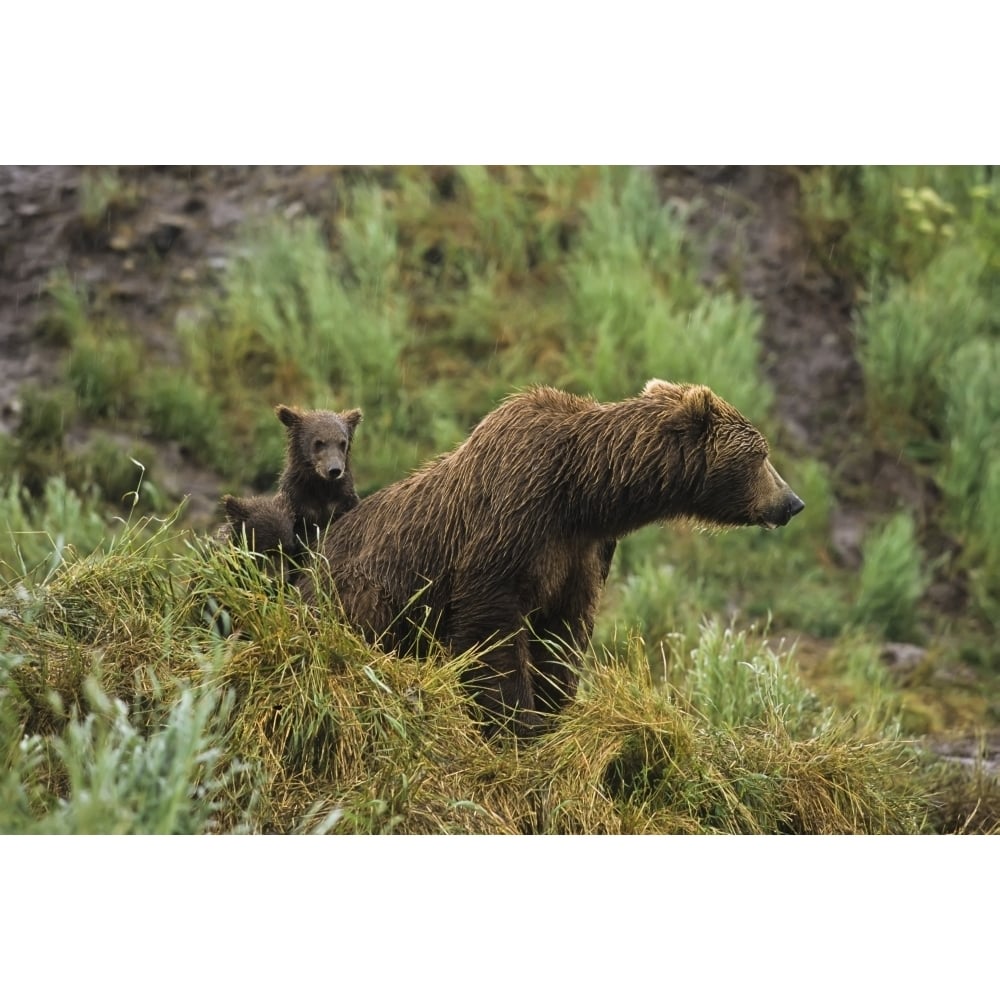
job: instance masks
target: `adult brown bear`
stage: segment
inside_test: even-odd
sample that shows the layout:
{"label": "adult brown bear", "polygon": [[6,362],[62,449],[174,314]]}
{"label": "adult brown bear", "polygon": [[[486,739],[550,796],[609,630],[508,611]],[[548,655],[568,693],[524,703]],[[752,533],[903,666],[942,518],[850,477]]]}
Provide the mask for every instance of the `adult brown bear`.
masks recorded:
{"label": "adult brown bear", "polygon": [[464,679],[487,716],[490,731],[504,723],[521,735],[537,730],[574,695],[578,681],[574,661],[590,638],[601,592],[618,538],[649,523],[680,518],[711,526],[784,525],[805,506],[771,466],[765,437],[734,408],[704,386],[675,384],[653,379],[638,396],[608,405],[543,386],[512,397],[483,419],[463,444],[397,483],[376,492],[330,527],[318,576],[303,583],[305,595],[333,583],[348,621],[385,648],[411,653],[428,632],[454,654],[477,647],[484,650]]}

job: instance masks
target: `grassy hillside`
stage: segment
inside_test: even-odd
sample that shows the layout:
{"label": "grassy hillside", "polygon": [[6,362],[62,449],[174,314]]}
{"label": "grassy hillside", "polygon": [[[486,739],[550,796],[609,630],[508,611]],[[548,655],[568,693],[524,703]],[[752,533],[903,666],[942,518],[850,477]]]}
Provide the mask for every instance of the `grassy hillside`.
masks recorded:
{"label": "grassy hillside", "polygon": [[[5,485],[0,520],[0,745],[5,758],[0,830],[32,832],[920,832],[997,830],[1000,788],[988,767],[951,765],[924,749],[922,740],[998,729],[999,474],[997,322],[998,182],[984,170],[825,169],[798,173],[799,223],[826,269],[855,290],[855,352],[864,376],[856,438],[821,442],[793,437],[778,416],[774,384],[763,376],[761,307],[737,271],[713,276],[699,199],[670,195],[669,180],[643,168],[372,169],[315,173],[319,208],[248,216],[212,282],[196,282],[158,342],[103,284],[53,270],[36,335],[59,354],[56,389],[23,388],[17,430],[0,440]],[[268,579],[247,554],[206,544],[205,528],[167,487],[163,456],[178,449],[226,491],[271,490],[281,465],[283,430],[271,411],[275,403],[365,409],[352,460],[362,496],[458,442],[509,391],[540,381],[608,400],[634,394],[652,376],[708,383],[769,435],[776,465],[808,507],[783,531],[703,535],[676,528],[647,528],[619,545],[577,702],[551,735],[528,745],[482,743],[456,680],[462,662],[401,660],[370,648],[341,626],[332,606],[312,610]],[[116,234],[147,209],[143,172],[89,171],[79,193],[79,227]],[[835,539],[835,516],[849,510],[864,527],[853,552]],[[885,453],[907,474],[884,489],[876,458]],[[133,264],[165,281],[171,256]]]}

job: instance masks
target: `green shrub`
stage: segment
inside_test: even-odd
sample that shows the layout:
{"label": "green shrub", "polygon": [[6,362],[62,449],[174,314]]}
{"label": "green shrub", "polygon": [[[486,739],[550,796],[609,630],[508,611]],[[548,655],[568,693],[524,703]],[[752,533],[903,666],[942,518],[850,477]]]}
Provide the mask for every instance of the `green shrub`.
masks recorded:
{"label": "green shrub", "polygon": [[957,218],[970,212],[974,191],[988,181],[984,167],[913,166],[909,167],[845,166],[820,168],[799,173],[803,220],[821,259],[838,271],[865,282],[875,291],[892,278],[912,279],[919,275],[954,238],[958,229]]}
{"label": "green shrub", "polygon": [[137,203],[138,196],[134,186],[127,183],[121,176],[115,167],[89,168],[82,173],[79,191],[79,201],[80,215],[85,225],[92,229],[96,229],[107,222],[109,213],[115,209],[122,209],[132,207]]}
{"label": "green shrub", "polygon": [[458,169],[458,175],[467,192],[475,234],[470,253],[472,269],[481,274],[488,270],[495,270],[510,276],[524,274],[529,270],[530,262],[529,242],[531,233],[530,216],[530,204],[506,178],[496,176],[488,168],[480,166],[463,166]]}
{"label": "green shrub", "polygon": [[19,447],[26,451],[51,452],[61,449],[65,432],[73,413],[72,402],[61,393],[50,393],[29,384],[24,387],[21,397],[21,411],[15,434]]}
{"label": "green shrub", "polygon": [[985,518],[989,517],[994,497],[985,496],[994,465],[1000,463],[1000,456],[989,446],[1000,439],[1000,395],[996,392],[1000,379],[1000,341],[977,338],[965,344],[950,357],[945,369],[947,398],[946,423],[950,441],[947,463],[942,471],[942,482],[956,525],[964,532],[977,533]]}
{"label": "green shrub", "polygon": [[79,336],[74,343],[66,363],[66,377],[75,394],[80,412],[86,417],[116,419],[131,413],[142,359],[135,341],[124,336],[91,332]]}
{"label": "green shrub", "polygon": [[776,651],[753,631],[725,627],[715,618],[703,621],[696,642],[681,639],[672,646],[668,679],[686,694],[692,707],[716,727],[764,726],[780,718],[787,733],[800,737],[811,736],[820,721],[818,699],[789,668],[789,654],[787,650]]}
{"label": "green shrub", "polygon": [[[0,832],[66,834],[196,834],[210,831],[229,777],[221,770],[218,742],[227,709],[216,692],[184,690],[155,729],[135,725],[124,703],[108,698],[92,675],[83,683],[91,711],[71,718],[61,734],[47,740],[36,734],[18,739],[16,723],[9,706],[11,695],[8,678],[0,676],[0,699],[9,704],[0,719],[9,771],[4,780],[0,811]],[[65,791],[56,798],[48,788],[54,773]]]}
{"label": "green shrub", "polygon": [[[939,437],[943,429],[945,400],[947,395],[946,374],[950,361],[962,345],[981,335],[992,321],[992,309],[977,287],[983,263],[969,246],[957,244],[931,263],[922,279],[909,284],[893,283],[885,298],[872,304],[862,315],[859,332],[860,359],[864,368],[868,409],[878,424],[903,441],[925,439],[928,433]],[[921,458],[937,456],[922,453]]]}
{"label": "green shrub", "polygon": [[567,267],[574,330],[565,347],[572,387],[611,401],[636,393],[650,376],[706,384],[754,420],[768,412],[770,394],[757,375],[759,317],[752,303],[725,293],[710,295],[699,286],[681,211],[661,203],[651,176],[645,171],[632,171],[618,183],[616,174],[606,174],[596,197],[584,207],[585,221]]}
{"label": "green shrub", "polygon": [[89,313],[87,295],[84,289],[77,285],[64,270],[57,270],[50,277],[45,288],[47,295],[42,314],[35,331],[46,341],[61,347],[69,346],[83,334],[89,321]]}
{"label": "green shrub", "polygon": [[959,563],[968,570],[975,604],[989,620],[996,622],[1000,608],[1000,454],[994,445],[1000,438],[1000,402],[996,389],[1000,375],[1000,342],[980,338],[967,344],[957,352],[947,370],[949,375],[947,414],[949,445],[947,460],[939,472],[948,505],[947,521],[957,533],[964,546]]}
{"label": "green shrub", "polygon": [[147,503],[163,500],[143,479],[144,470],[150,469],[155,461],[155,454],[149,447],[141,445],[127,450],[121,442],[101,433],[95,433],[84,450],[75,451],[67,462],[67,478],[70,484],[83,494],[92,489],[119,511],[131,512],[140,498]]}
{"label": "green shrub", "polygon": [[226,324],[236,332],[235,344],[241,353],[218,361],[236,372],[257,362],[252,352],[255,340],[264,354],[264,364],[275,370],[287,365],[296,371],[312,397],[335,387],[350,396],[352,405],[374,405],[393,398],[398,385],[398,360],[406,335],[392,306],[394,234],[374,195],[355,200],[356,213],[344,222],[348,272],[341,273],[314,220],[271,223],[250,234],[247,254],[235,262],[227,279]]}
{"label": "green shrub", "polygon": [[191,457],[207,466],[227,471],[233,467],[235,442],[229,440],[220,402],[210,390],[196,382],[188,372],[158,369],[150,373],[140,390],[139,409],[148,423],[150,433],[159,439],[176,441]]}
{"label": "green shrub", "polygon": [[909,512],[901,511],[871,531],[863,543],[863,560],[857,597],[852,617],[856,624],[873,626],[885,639],[901,641],[918,640],[918,605],[927,583],[923,565],[922,551],[917,540],[913,518]]}

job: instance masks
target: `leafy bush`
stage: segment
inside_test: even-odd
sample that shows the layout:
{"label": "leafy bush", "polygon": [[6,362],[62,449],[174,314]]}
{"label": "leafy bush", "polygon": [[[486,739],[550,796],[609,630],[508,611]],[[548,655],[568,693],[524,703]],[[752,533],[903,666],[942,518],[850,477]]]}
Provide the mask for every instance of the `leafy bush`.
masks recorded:
{"label": "leafy bush", "polygon": [[272,371],[283,365],[292,366],[309,399],[326,395],[333,387],[349,394],[351,405],[373,405],[393,396],[398,387],[398,359],[406,338],[392,305],[395,235],[377,195],[355,198],[355,213],[344,222],[345,270],[339,269],[313,219],[290,223],[274,222],[251,233],[246,254],[235,262],[227,278],[226,324],[230,331],[222,345],[229,355],[216,362],[235,372],[260,363],[254,351]]}
{"label": "leafy bush", "polygon": [[[983,263],[969,246],[955,245],[933,261],[922,278],[909,284],[893,283],[884,299],[874,302],[862,316],[859,333],[860,358],[865,373],[868,407],[880,430],[894,432],[896,440],[921,442],[929,434],[938,438],[943,430],[949,364],[959,347],[982,335],[992,321],[992,308],[979,292],[978,279]],[[925,453],[919,457],[937,457]]]}
{"label": "leafy bush", "polygon": [[567,267],[574,333],[566,342],[566,356],[574,388],[593,393],[600,399],[611,400],[634,394],[650,376],[707,384],[752,419],[759,419],[768,412],[769,394],[757,376],[759,317],[751,302],[723,293],[711,295],[699,286],[681,210],[661,203],[650,174],[634,170],[623,176],[606,173],[596,195],[584,208],[585,221]]}
{"label": "leafy bush", "polygon": [[879,290],[892,278],[909,280],[918,276],[954,238],[957,231],[956,216],[969,213],[976,188],[990,187],[985,167],[914,167],[846,166],[820,168],[799,173],[803,199],[802,218],[821,259],[838,271],[867,283],[872,290]]}
{"label": "leafy bush", "polygon": [[918,605],[927,583],[921,549],[917,540],[913,518],[909,512],[901,511],[869,533],[863,545],[863,560],[857,597],[852,616],[854,623],[872,626],[887,639],[905,641],[917,640]]}
{"label": "leafy bush", "polygon": [[135,390],[141,362],[137,344],[124,336],[90,332],[79,335],[75,340],[66,364],[67,379],[75,394],[80,413],[92,418],[118,418],[129,414],[133,407]]}

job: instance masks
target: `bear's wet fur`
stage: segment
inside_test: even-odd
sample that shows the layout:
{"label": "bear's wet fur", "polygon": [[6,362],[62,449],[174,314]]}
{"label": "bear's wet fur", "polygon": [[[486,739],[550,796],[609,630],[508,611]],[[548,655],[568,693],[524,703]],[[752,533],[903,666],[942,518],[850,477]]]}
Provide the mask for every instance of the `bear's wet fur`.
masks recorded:
{"label": "bear's wet fur", "polygon": [[226,521],[218,533],[218,537],[236,542],[243,540],[250,551],[271,557],[275,564],[280,553],[293,558],[297,553],[298,549],[293,528],[294,518],[281,496],[256,496],[241,498],[226,494],[221,499]]}
{"label": "bear's wet fur", "polygon": [[383,648],[415,653],[429,632],[452,654],[482,648],[475,665],[462,677],[484,713],[488,734],[505,725],[522,736],[545,727],[576,693],[578,656],[588,644],[617,539],[652,522],[683,519],[714,528],[756,524],[769,529],[786,523],[805,506],[771,466],[765,437],[740,413],[705,386],[678,384],[652,379],[636,397],[607,405],[545,386],[513,396],[485,417],[460,446],[370,497],[330,527],[322,547],[327,558],[302,585],[306,598],[313,599],[316,587],[334,586],[348,621]]}

